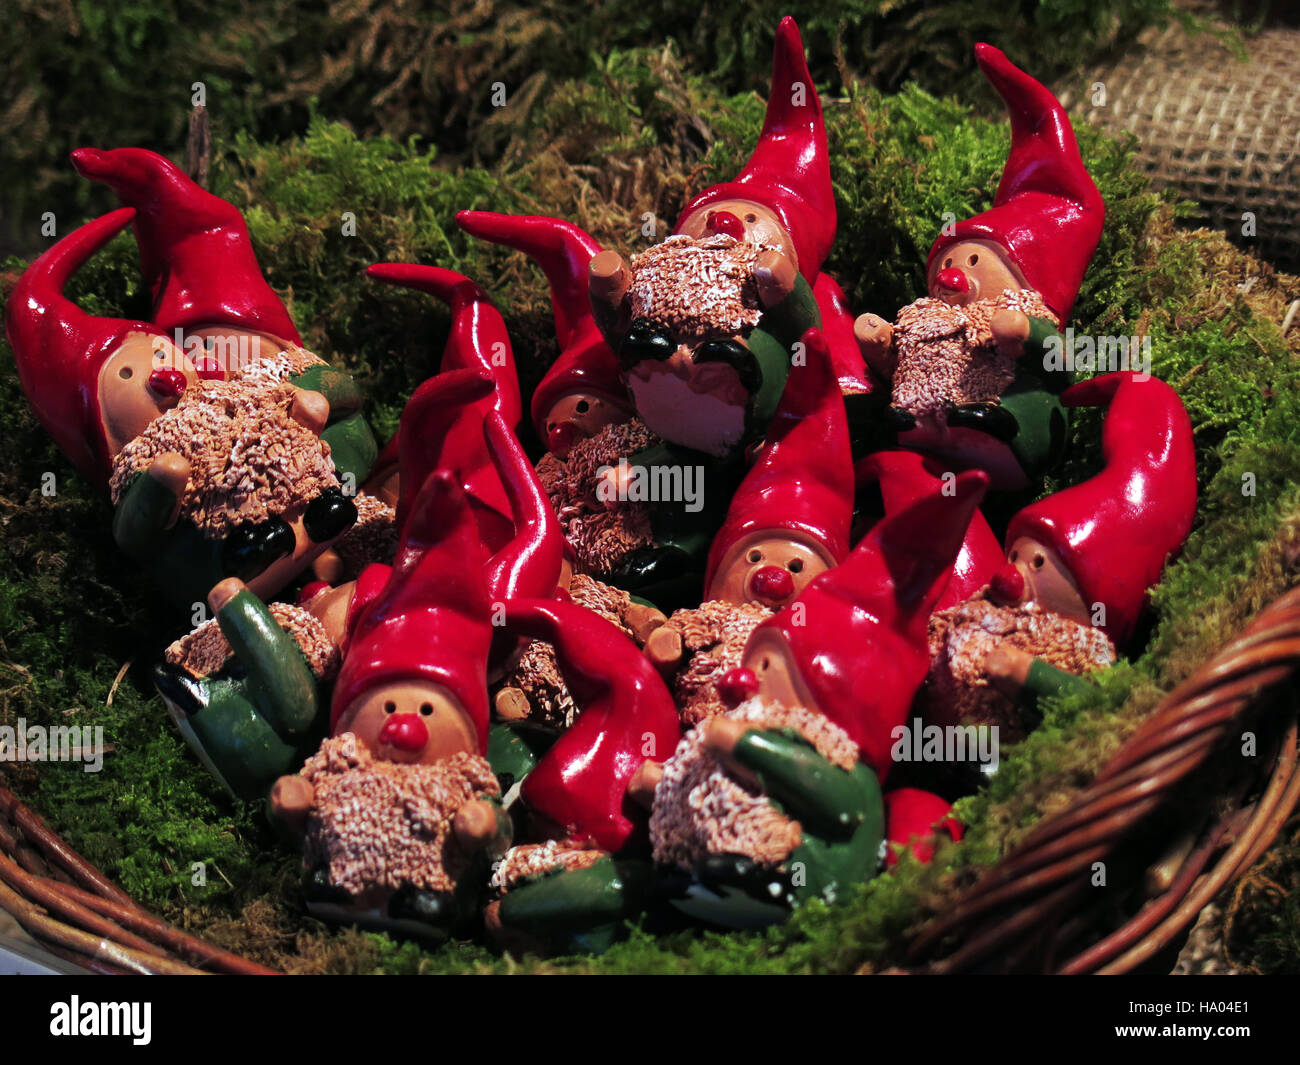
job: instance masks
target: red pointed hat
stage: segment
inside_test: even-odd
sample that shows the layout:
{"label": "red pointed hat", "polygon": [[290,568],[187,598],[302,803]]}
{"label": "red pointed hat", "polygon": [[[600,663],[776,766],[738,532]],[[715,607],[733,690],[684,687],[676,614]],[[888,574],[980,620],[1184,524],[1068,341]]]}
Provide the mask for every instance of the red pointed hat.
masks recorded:
{"label": "red pointed hat", "polygon": [[[941,491],[946,470],[942,460],[910,450],[876,452],[860,461],[855,469],[859,482],[874,481],[879,485],[886,515],[895,513]],[[934,610],[941,611],[965,601],[988,584],[1005,560],[1004,550],[977,507],[972,512],[969,525],[953,566],[948,583]]]}
{"label": "red pointed hat", "polygon": [[748,536],[765,531],[801,534],[821,547],[835,565],[849,553],[854,491],[851,450],[844,404],[824,336],[812,328],[803,337],[806,359],[792,368],[757,461],[745,477],[731,500],[724,523],[712,542],[706,570],[705,596],[729,552]]}
{"label": "red pointed hat", "polygon": [[988,476],[977,470],[958,475],[953,496],[934,494],[881,520],[839,566],[815,578],[793,602],[754,630],[748,648],[765,632],[777,632],[788,646],[806,688],[823,714],[843,728],[860,747],[860,757],[884,780],[890,768],[891,731],[905,721],[915,695],[929,668],[927,622],[944,588],[972,516],[988,485]]}
{"label": "red pointed hat", "polygon": [[1105,625],[1101,626],[1114,643],[1122,646],[1131,634],[1146,603],[1148,590],[1159,581],[1164,564],[1184,543],[1194,519],[1197,495],[1194,441],[1189,418],[1176,392],[1161,380],[1121,371],[1077,383],[1061,395],[1067,406],[1107,406],[1102,433],[1103,470],[1089,480],[1053,494],[1019,511],[1007,526],[1007,549],[1020,537],[1031,537],[1053,548],[1074,577],[1085,604],[1105,604]]}
{"label": "red pointed hat", "polygon": [[899,848],[909,848],[916,859],[924,865],[933,859],[936,838],[942,833],[959,842],[964,834],[963,826],[951,815],[952,805],[938,795],[917,788],[899,788],[883,795],[886,819],[886,835],[889,846],[886,853],[886,865],[891,868],[898,864],[900,857]]}
{"label": "red pointed hat", "polygon": [[65,236],[30,265],[18,281],[6,305],[6,329],[23,389],[39,421],[80,473],[99,485],[106,483],[112,466],[101,418],[98,378],[104,364],[131,332],[166,338],[150,323],[89,315],[62,294],[67,281],[87,260],[129,224],[136,214],[132,208],[122,208],[82,225]]}
{"label": "red pointed hat", "polygon": [[845,294],[837,282],[827,273],[819,273],[811,289],[821,317],[821,329],[826,338],[835,372],[842,392],[865,394],[874,390],[872,381],[854,333],[855,316],[849,311]]}
{"label": "red pointed hat", "polygon": [[484,424],[485,439],[509,501],[514,521],[514,536],[507,545],[494,554],[484,568],[487,592],[494,602],[523,597],[546,598],[554,595],[560,578],[566,544],[556,514],[532,464],[528,460],[517,438],[497,412],[490,412]]}
{"label": "red pointed hat", "polygon": [[413,509],[415,494],[433,470],[444,470],[454,473],[466,493],[489,555],[501,550],[514,536],[513,514],[510,501],[484,436],[484,421],[492,409],[494,385],[490,377],[482,369],[464,368],[442,371],[419,386],[404,407],[397,434],[401,486],[396,512],[398,528],[403,528]]}
{"label": "red pointed hat", "polygon": [[764,125],[754,152],[736,179],[707,188],[688,203],[678,221],[678,230],[686,216],[720,199],[745,199],[759,202],[776,212],[794,241],[800,271],[811,285],[830,250],[836,229],[836,213],[825,130],[819,97],[806,63],[802,40],[795,20],[788,16],[781,20],[776,36],[771,85]]}
{"label": "red pointed hat", "polygon": [[520,599],[506,603],[506,628],[512,632],[552,643],[563,678],[581,711],[573,725],[553,745],[526,778],[520,794],[530,808],[577,839],[591,838],[604,850],[615,852],[646,833],[647,814],[626,796],[629,780],[645,759],[666,760],[677,747],[681,733],[676,707],[659,673],[634,643],[615,626],[586,608],[552,599]]}
{"label": "red pointed hat", "polygon": [[[481,572],[486,555],[464,494],[454,476],[443,470],[432,473],[419,491],[415,507],[405,527],[394,562],[381,589],[368,588],[369,598],[362,608],[350,612],[348,642],[331,704],[331,731],[348,705],[377,685],[424,680],[444,686],[454,694],[476,728],[480,752],[486,751],[489,718],[486,673],[492,633],[489,603]],[[366,575],[383,575],[383,567],[371,567]]]}
{"label": "red pointed hat", "polygon": [[121,148],[105,151],[84,147],[71,153],[75,167],[83,176],[108,184],[123,204],[136,208],[135,228],[144,274],[154,295],[154,324],[168,334],[209,323],[226,324],[265,333],[289,342],[302,343],[286,307],[262,275],[242,213],[230,203],[202,189],[172,162],[154,152],[137,148]]}
{"label": "red pointed hat", "polygon": [[992,208],[957,224],[952,233],[941,236],[931,249],[926,272],[943,250],[957,242],[976,239],[991,240],[1005,247],[1030,287],[1038,292],[1065,324],[1088,265],[1096,249],[1104,224],[1105,206],[1097,186],[1084,167],[1071,124],[1061,104],[1047,88],[1012,64],[999,49],[984,43],[975,45],[977,61],[1006,104],[1012,128],[1011,148]]}
{"label": "red pointed hat", "polygon": [[481,286],[462,274],[438,267],[404,263],[378,263],[366,269],[369,277],[394,285],[426,292],[447,303],[452,315],[452,326],[445,348],[440,368],[443,372],[467,368],[481,370],[491,378],[495,386],[491,408],[497,411],[512,431],[522,418],[522,405],[513,350],[504,320]]}
{"label": "red pointed hat", "polygon": [[516,216],[483,211],[460,211],[455,218],[463,230],[479,238],[523,251],[543,269],[550,287],[555,326],[560,353],[531,396],[530,414],[539,437],[545,442],[547,415],[556,402],[577,391],[598,394],[630,412],[633,406],[622,379],[618,360],[597,328],[591,308],[587,281],[589,263],[602,249],[600,244],[578,227],[560,219],[543,216]]}

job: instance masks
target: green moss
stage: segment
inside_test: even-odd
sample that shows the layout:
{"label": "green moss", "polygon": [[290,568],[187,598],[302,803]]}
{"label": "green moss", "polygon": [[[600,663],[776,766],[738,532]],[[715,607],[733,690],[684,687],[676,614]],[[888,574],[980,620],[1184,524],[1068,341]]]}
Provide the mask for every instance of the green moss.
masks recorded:
{"label": "green moss", "polygon": [[[612,972],[816,972],[880,968],[899,961],[910,930],[1045,814],[1071,801],[1167,690],[1294,580],[1300,513],[1300,343],[1278,333],[1283,310],[1300,288],[1210,233],[1177,228],[1178,206],[1148,190],[1129,160],[1128,147],[1081,128],[1080,144],[1109,204],[1106,232],[1076,309],[1080,332],[1151,335],[1155,372],[1180,390],[1196,430],[1202,496],[1193,536],[1155,594],[1156,620],[1144,653],[1102,675],[1093,690],[1049,706],[1044,727],[1003,757],[1002,769],[987,790],[961,802],[968,838],[925,868],[909,860],[834,907],[808,905],[782,927],[745,935],[636,933],[601,958],[513,959],[461,942],[434,951],[372,935],[328,930],[301,915],[294,856],[268,833],[259,808],[228,802],[187,752],[150,689],[146,668],[189,619],[159,616],[147,590],[111,547],[107,506],[71,473],[26,409],[7,348],[0,344],[0,412],[11,440],[0,464],[0,721],[103,723],[114,750],[97,776],[69,766],[19,767],[9,776],[71,844],[167,917],[258,960],[302,972],[587,971]],[[522,256],[464,238],[451,219],[459,207],[538,211],[572,218],[608,245],[630,253],[644,246],[643,215],[671,221],[693,190],[735,171],[762,124],[762,99],[691,74],[671,48],[612,53],[491,126],[494,155],[475,165],[414,141],[368,136],[313,116],[302,135],[277,144],[242,133],[220,143],[213,165],[214,187],[246,210],[260,259],[314,348],[357,369],[370,389],[380,432],[391,431],[404,396],[437,366],[448,319],[431,298],[381,287],[362,276],[370,261],[434,261],[483,281],[506,313],[527,388],[555,349],[544,282]],[[960,217],[988,204],[1006,151],[1005,126],[911,86],[892,96],[856,84],[827,106],[841,234],[829,265],[857,307],[889,314],[921,292],[925,253],[946,211]],[[121,237],[83,272],[73,289],[90,311],[145,315],[132,241]],[[1260,968],[1295,967],[1299,956],[1294,909],[1269,918]],[[1099,417],[1078,418],[1061,484],[1097,469]],[[1273,889],[1262,881],[1243,894],[1238,924],[1254,922]],[[1294,847],[1276,873],[1279,884],[1295,874]],[[57,495],[40,494],[45,472],[56,474]],[[344,211],[356,216],[356,236],[342,234]],[[195,862],[205,863],[206,885],[193,884]],[[7,264],[6,290],[21,263]],[[119,668],[129,667],[107,705]]]}

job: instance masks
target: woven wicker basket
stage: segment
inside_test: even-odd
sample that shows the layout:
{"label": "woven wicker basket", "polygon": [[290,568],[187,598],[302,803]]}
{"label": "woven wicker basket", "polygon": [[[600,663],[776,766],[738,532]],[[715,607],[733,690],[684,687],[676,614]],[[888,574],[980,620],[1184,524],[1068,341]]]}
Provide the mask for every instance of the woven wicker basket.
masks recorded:
{"label": "woven wicker basket", "polygon": [[[1167,697],[1070,808],[1041,822],[1028,838],[962,894],[955,905],[924,927],[911,946],[914,968],[935,972],[1014,971],[1077,973],[1132,971],[1186,934],[1201,910],[1262,856],[1300,799],[1300,751],[1293,679],[1300,662],[1300,588],[1267,607],[1241,634]],[[70,848],[10,791],[0,786],[0,905],[51,952],[100,973],[271,973],[269,969],[204,943],[149,914]],[[1242,735],[1254,732],[1259,756],[1241,756]],[[1096,863],[1105,863],[1107,891],[1094,887]],[[1214,797],[1209,806],[1189,799],[1191,794]]]}

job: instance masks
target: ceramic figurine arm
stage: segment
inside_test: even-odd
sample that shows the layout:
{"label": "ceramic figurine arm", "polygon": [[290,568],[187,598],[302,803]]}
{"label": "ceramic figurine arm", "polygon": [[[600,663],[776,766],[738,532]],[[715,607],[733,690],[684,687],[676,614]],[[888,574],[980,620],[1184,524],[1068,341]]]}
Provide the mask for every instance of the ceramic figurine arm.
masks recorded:
{"label": "ceramic figurine arm", "polygon": [[[787,358],[809,328],[821,328],[821,316],[812,288],[801,274],[794,272],[793,278],[787,278],[788,293],[784,299],[766,306],[758,328],[774,336],[786,350]],[[763,292],[763,283],[760,276],[760,300]]]}
{"label": "ceramic figurine arm", "polygon": [[316,681],[298,645],[279,625],[261,600],[236,578],[228,578],[214,587],[207,598],[222,632],[231,646],[238,661],[247,669],[250,690],[258,707],[270,725],[282,736],[302,735],[313,726],[318,717],[318,695]]}
{"label": "ceramic figurine arm", "polygon": [[854,320],[854,336],[864,360],[874,373],[887,382],[892,379],[897,363],[897,355],[893,343],[893,325],[879,316],[871,313],[864,313]]}
{"label": "ceramic figurine arm", "polygon": [[599,253],[592,258],[588,268],[589,296],[592,310],[597,326],[611,348],[618,350],[629,325],[627,303],[627,296],[631,282],[631,272],[627,263],[617,251],[607,250]]}
{"label": "ceramic figurine arm", "polygon": [[881,804],[880,790],[873,772],[859,763],[851,773],[827,761],[808,742],[785,731],[753,728],[730,718],[713,718],[707,725],[706,746],[740,769],[758,777],[766,792],[792,817],[826,839],[849,837]]}
{"label": "ceramic figurine arm", "polygon": [[122,550],[139,561],[148,562],[156,550],[160,540],[175,520],[180,500],[190,476],[190,463],[178,454],[170,453],[158,457],[145,472],[134,479],[120,498],[114,513],[113,526],[114,539]]}
{"label": "ceramic figurine arm", "polygon": [[986,659],[985,670],[994,687],[1018,704],[1024,715],[1026,728],[1031,729],[1041,722],[1041,713],[1037,707],[1041,698],[1074,693],[1090,687],[1085,679],[1055,666],[1008,644],[1004,644],[994,649]]}
{"label": "ceramic figurine arm", "polygon": [[461,806],[453,819],[452,828],[458,842],[466,854],[483,850],[499,855],[509,849],[513,836],[513,827],[509,817],[499,803],[483,799],[475,799]]}
{"label": "ceramic figurine arm", "polygon": [[314,806],[314,790],[310,782],[298,774],[289,774],[278,778],[270,791],[268,809],[272,822],[277,824],[293,837],[301,837],[305,832],[307,819]]}

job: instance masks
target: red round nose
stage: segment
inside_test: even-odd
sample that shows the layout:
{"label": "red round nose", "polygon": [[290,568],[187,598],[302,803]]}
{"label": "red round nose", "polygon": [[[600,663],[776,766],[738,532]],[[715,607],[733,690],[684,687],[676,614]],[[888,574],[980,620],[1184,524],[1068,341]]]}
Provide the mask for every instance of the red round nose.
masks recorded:
{"label": "red round nose", "polygon": [[967,276],[962,270],[954,268],[940,270],[936,277],[938,287],[951,292],[963,294],[969,291],[969,282]]}
{"label": "red round nose", "polygon": [[158,395],[166,397],[180,397],[185,390],[187,382],[184,374],[178,370],[170,369],[160,369],[152,371],[148,379],[148,387]]}
{"label": "red round nose", "polygon": [[1017,604],[1022,600],[1025,589],[1025,583],[1023,575],[1014,565],[1007,563],[994,574],[991,580],[991,590],[995,600],[1005,605]]}
{"label": "red round nose", "polygon": [[716,683],[716,689],[723,703],[729,708],[733,708],[755,695],[759,689],[759,682],[755,673],[748,668],[736,667],[726,672]]}
{"label": "red round nose", "polygon": [[558,458],[564,458],[580,437],[580,431],[577,425],[571,421],[563,421],[550,426],[547,433],[547,449]]}
{"label": "red round nose", "polygon": [[421,751],[428,742],[428,732],[424,723],[418,715],[407,713],[390,715],[379,735],[380,744],[386,743],[403,752],[412,753]]}
{"label": "red round nose", "polygon": [[745,230],[743,222],[735,215],[726,211],[717,211],[708,216],[707,227],[710,232],[717,234],[726,234],[738,240],[743,240],[745,236]]}
{"label": "red round nose", "polygon": [[760,568],[752,577],[751,588],[754,595],[768,602],[779,602],[791,596],[794,591],[794,579],[786,568],[768,565]]}

